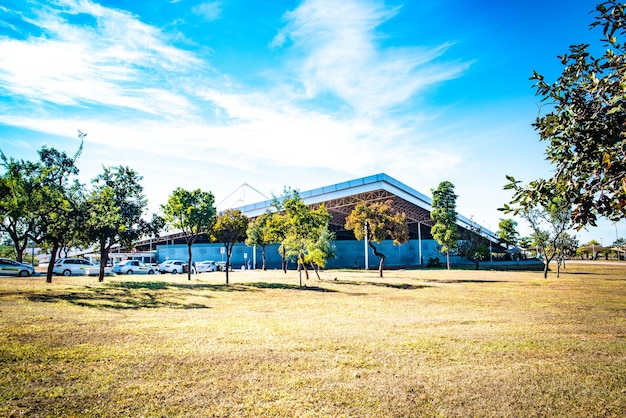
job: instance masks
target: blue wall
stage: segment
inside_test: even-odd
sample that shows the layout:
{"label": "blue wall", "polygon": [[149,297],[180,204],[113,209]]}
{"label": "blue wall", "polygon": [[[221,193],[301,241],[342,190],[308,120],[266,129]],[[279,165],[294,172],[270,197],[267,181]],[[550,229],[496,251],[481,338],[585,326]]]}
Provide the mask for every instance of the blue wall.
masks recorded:
{"label": "blue wall", "polygon": [[[418,240],[412,240],[400,246],[396,246],[389,240],[376,245],[379,252],[386,255],[386,267],[420,266]],[[356,267],[364,268],[364,241],[335,241],[336,251],[336,257],[328,261],[326,268],[354,268],[356,262]],[[217,261],[226,260],[226,256],[220,253],[223,244],[194,244],[192,248],[192,261],[212,260]],[[158,245],[156,251],[156,258],[159,263],[169,259],[178,259],[187,261],[187,244],[175,244],[173,245]],[[233,268],[239,268],[247,261],[252,262],[254,258],[254,248],[241,243],[234,246],[231,261]],[[432,240],[422,240],[422,253],[423,265],[427,264],[429,257],[439,257],[441,261],[445,263],[445,255],[438,252],[436,242]],[[267,269],[281,269],[281,260],[278,250],[278,244],[266,246]],[[368,248],[370,268],[377,267],[380,259],[373,254],[372,249]],[[256,268],[262,268],[262,254],[261,247],[256,247]],[[243,255],[247,253],[247,258]]]}

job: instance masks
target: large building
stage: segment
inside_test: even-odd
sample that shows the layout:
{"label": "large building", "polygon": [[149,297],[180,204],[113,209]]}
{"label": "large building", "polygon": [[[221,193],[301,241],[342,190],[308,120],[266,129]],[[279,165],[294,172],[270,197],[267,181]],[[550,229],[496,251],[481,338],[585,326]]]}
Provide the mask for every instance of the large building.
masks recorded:
{"label": "large building", "polygon": [[[415,267],[425,265],[429,259],[443,258],[430,232],[434,222],[429,218],[432,202],[430,198],[387,175],[382,173],[299,193],[305,203],[314,208],[323,204],[331,215],[330,228],[336,235],[336,257],[328,261],[327,268],[362,268],[376,266],[379,260],[363,241],[357,241],[351,231],[344,230],[345,217],[354,209],[356,204],[363,202],[370,203],[391,200],[394,208],[406,214],[409,226],[410,241],[397,247],[389,240],[377,245],[378,251],[386,255],[386,267]],[[158,242],[156,256],[158,260],[187,258],[187,247],[180,235],[171,235]],[[231,264],[236,268],[243,265],[260,267],[260,249],[252,248],[242,243],[234,246]],[[488,240],[494,251],[502,250],[492,232],[474,223],[469,219],[459,214],[457,220],[461,238],[476,231]],[[221,244],[209,243],[204,240],[193,246],[193,259],[197,261],[210,259],[220,261],[224,256]],[[254,218],[273,208],[271,200],[268,200],[237,208],[250,218]],[[276,245],[266,247],[267,268],[280,268],[281,262]],[[461,262],[460,258],[456,257],[452,261]]]}

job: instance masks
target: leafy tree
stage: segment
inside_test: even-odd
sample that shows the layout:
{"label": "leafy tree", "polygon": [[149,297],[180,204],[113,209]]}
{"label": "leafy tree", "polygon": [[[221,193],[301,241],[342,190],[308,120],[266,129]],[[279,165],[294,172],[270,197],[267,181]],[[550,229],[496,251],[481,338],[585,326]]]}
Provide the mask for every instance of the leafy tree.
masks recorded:
{"label": "leafy tree", "polygon": [[544,278],[547,278],[547,274],[549,269],[549,264],[555,256],[561,252],[565,241],[562,237],[571,226],[571,206],[565,199],[559,198],[554,198],[551,202],[545,203],[541,206],[527,209],[520,212],[520,215],[530,224],[533,231],[532,237],[536,246],[540,247],[543,252],[544,272]]}
{"label": "leafy tree", "polygon": [[24,251],[35,230],[36,221],[35,212],[40,201],[39,190],[40,172],[39,165],[33,162],[8,158],[0,152],[4,172],[0,179],[0,216],[2,221],[0,229],[8,234],[14,247],[16,260],[22,263]]}
{"label": "leafy tree", "polygon": [[[595,20],[590,27],[600,27],[603,32],[602,45],[604,53],[601,57],[594,57],[589,51],[589,44],[570,45],[569,53],[559,57],[564,68],[562,73],[554,83],[547,83],[543,76],[535,71],[531,79],[536,81],[535,87],[539,96],[548,104],[551,111],[544,115],[539,115],[533,125],[539,134],[540,140],[548,142],[547,160],[555,165],[555,173],[552,178],[532,181],[525,187],[516,189],[512,202],[527,207],[527,202],[549,201],[553,199],[555,190],[574,206],[571,213],[574,224],[578,230],[588,224],[596,226],[597,216],[603,216],[615,221],[626,217],[626,160],[624,128],[626,124],[626,97],[623,92],[626,81],[626,64],[624,36],[626,32],[626,6],[617,0],[608,0],[597,5]],[[509,175],[508,179],[511,184],[516,183],[515,179]]]}
{"label": "leafy tree", "polygon": [[218,215],[211,233],[213,240],[224,244],[226,251],[226,284],[229,284],[229,279],[230,261],[233,248],[236,243],[244,240],[247,228],[248,228],[248,218],[240,210],[232,209],[229,209]]}
{"label": "leafy tree", "polygon": [[499,242],[505,245],[507,249],[516,245],[518,241],[519,234],[516,229],[518,223],[512,219],[509,218],[505,219],[500,219],[498,226],[498,230],[496,233]]}
{"label": "leafy tree", "polygon": [[335,234],[328,229],[328,225],[326,225],[320,232],[317,240],[310,245],[306,256],[305,257],[305,262],[311,264],[319,280],[320,279],[319,270],[320,267],[324,267],[328,259],[333,257],[336,255],[334,242],[335,238]]}
{"label": "leafy tree", "polygon": [[392,207],[393,203],[390,199],[384,202],[376,202],[369,204],[363,203],[358,203],[350,214],[346,218],[345,229],[353,231],[357,240],[368,239],[368,244],[376,256],[380,258],[379,267],[379,277],[383,278],[383,269],[386,256],[378,251],[377,247],[373,243],[379,244],[384,240],[391,238],[393,241],[394,245],[401,245],[409,240],[408,226],[405,213],[400,213]]}
{"label": "leafy tree", "polygon": [[88,208],[85,225],[85,241],[97,244],[99,248],[100,262],[99,281],[102,282],[104,278],[104,270],[110,250],[115,244],[128,247],[152,228],[142,217],[147,204],[140,182],[143,178],[129,167],[120,166],[112,168],[104,168],[102,173],[92,180],[93,189],[86,199]]}
{"label": "leafy tree", "polygon": [[302,270],[304,270],[308,280],[308,271],[306,267],[307,260],[310,256],[310,253],[316,249],[316,244],[327,227],[331,217],[323,205],[316,209],[312,209],[306,204],[302,200],[298,192],[293,191],[291,197],[283,201],[286,216],[284,225],[285,229],[285,233],[284,238],[281,244],[281,250],[290,258],[295,260],[297,264],[299,273],[300,287],[302,287]]}
{"label": "leafy tree", "polygon": [[559,238],[556,244],[557,277],[558,279],[560,276],[560,271],[562,265],[565,269],[565,260],[569,257],[575,256],[577,252],[578,246],[578,240],[576,237],[564,232]]}
{"label": "leafy tree", "polygon": [[81,229],[86,209],[84,202],[84,193],[83,186],[76,180],[70,182],[71,177],[79,174],[75,163],[82,150],[82,141],[78,152],[72,157],[68,157],[65,152],[60,152],[53,148],[44,147],[39,151],[40,161],[39,199],[36,208],[36,232],[33,236],[34,240],[50,249],[50,258],[48,266],[46,279],[48,283],[52,282],[53,269],[57,254],[63,244],[69,242],[76,233]]}
{"label": "leafy tree", "polygon": [[479,262],[488,259],[490,255],[490,250],[486,238],[481,235],[481,228],[477,226],[473,226],[468,230],[466,239],[463,239],[458,246],[458,254],[462,257],[466,258],[474,263],[476,269],[479,269]]}
{"label": "leafy tree", "polygon": [[169,197],[167,204],[160,206],[164,214],[165,223],[182,232],[188,247],[188,280],[191,280],[192,260],[192,246],[196,241],[199,235],[210,231],[216,216],[216,210],[214,206],[214,195],[210,192],[205,192],[199,189],[188,191],[182,188],[176,188]]}
{"label": "leafy tree", "polygon": [[441,246],[441,250],[446,253],[447,269],[450,270],[450,252],[458,247],[458,241],[456,203],[457,196],[454,192],[454,186],[450,181],[445,181],[440,183],[437,189],[432,191],[433,195],[430,217],[436,222],[430,231],[433,237]]}
{"label": "leafy tree", "polygon": [[270,212],[265,212],[249,223],[246,235],[247,235],[246,244],[252,246],[260,246],[262,251],[262,270],[266,272],[266,249],[267,245],[280,241],[274,241],[271,228],[273,227],[271,223],[273,214]]}

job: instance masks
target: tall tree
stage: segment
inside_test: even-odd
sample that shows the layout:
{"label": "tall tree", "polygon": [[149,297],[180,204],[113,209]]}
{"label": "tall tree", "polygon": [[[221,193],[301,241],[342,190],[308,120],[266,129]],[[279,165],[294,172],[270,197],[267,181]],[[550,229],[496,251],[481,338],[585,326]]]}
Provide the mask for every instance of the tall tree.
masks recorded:
{"label": "tall tree", "polygon": [[500,219],[496,233],[499,242],[505,245],[507,249],[516,245],[518,241],[519,234],[516,229],[517,225],[517,222],[510,218],[506,218],[504,219]]}
{"label": "tall tree", "polygon": [[[82,141],[78,151],[72,158],[54,148],[43,147],[39,152],[40,160],[40,177],[38,195],[40,199],[36,211],[36,234],[32,237],[37,242],[50,248],[50,258],[47,271],[46,279],[48,283],[52,282],[53,269],[57,254],[62,245],[69,242],[77,233],[81,229],[86,211],[86,207],[84,203],[84,188],[76,179],[72,182],[70,177],[78,175],[78,169],[75,164],[82,151]],[[79,132],[81,140],[86,135]]]}
{"label": "tall tree", "polygon": [[270,212],[265,212],[249,223],[246,235],[246,244],[252,246],[260,246],[262,253],[262,270],[266,272],[266,247],[274,242],[270,233],[272,213]]}
{"label": "tall tree", "polygon": [[[595,20],[590,26],[602,28],[601,46],[604,53],[600,58],[592,56],[586,43],[570,46],[569,53],[558,58],[564,67],[562,73],[554,83],[547,83],[543,76],[536,72],[532,75],[537,93],[548,106],[549,112],[538,116],[533,125],[538,132],[540,140],[548,142],[546,157],[555,167],[553,178],[532,180],[527,186],[517,189],[512,201],[525,207],[527,202],[548,201],[553,198],[555,189],[560,189],[561,196],[573,204],[572,219],[578,230],[588,224],[596,225],[597,216],[603,216],[615,221],[626,217],[626,139],[623,132],[626,121],[626,97],[623,92],[626,81],[626,45],[623,38],[626,33],[626,6],[618,0],[608,0],[597,5]],[[516,183],[515,178],[508,176],[510,184]]]}
{"label": "tall tree", "polygon": [[280,247],[288,257],[296,261],[299,274],[300,287],[302,287],[302,270],[304,270],[308,280],[308,270],[306,266],[307,258],[330,221],[331,216],[323,205],[316,209],[312,209],[308,205],[304,203],[298,192],[294,191],[289,198],[283,201],[286,219],[285,224],[285,235]]}
{"label": "tall tree", "polygon": [[93,189],[86,199],[88,210],[86,217],[85,231],[86,241],[97,244],[99,248],[100,260],[99,282],[103,282],[105,269],[110,249],[116,244],[129,247],[151,229],[149,223],[142,218],[147,202],[140,182],[142,178],[139,174],[129,167],[119,166],[112,168],[105,167],[102,172],[92,181]]}
{"label": "tall tree", "polygon": [[380,258],[379,267],[379,277],[383,278],[383,269],[386,258],[385,254],[381,253],[374,244],[374,242],[378,244],[387,239],[392,239],[394,245],[401,245],[409,240],[408,225],[406,219],[406,214],[398,211],[393,208],[393,203],[390,199],[384,202],[376,202],[369,204],[362,202],[357,204],[351,213],[346,217],[345,228],[353,232],[357,240],[367,240],[368,245],[372,250],[376,256]]}
{"label": "tall tree", "polygon": [[37,220],[35,214],[38,204],[41,200],[39,194],[40,168],[38,164],[28,161],[7,158],[4,154],[0,153],[4,172],[0,178],[0,214],[1,220],[0,229],[9,235],[15,250],[16,261],[23,261],[23,254],[35,230]]}
{"label": "tall tree", "polygon": [[214,206],[214,195],[210,192],[205,192],[199,189],[188,191],[182,188],[178,188],[173,191],[168,200],[167,204],[161,206],[166,223],[172,227],[182,232],[188,247],[188,280],[191,280],[192,260],[192,246],[196,241],[199,235],[203,233],[209,233],[216,216],[216,210]]}
{"label": "tall tree", "polygon": [[450,181],[445,181],[440,183],[437,189],[433,190],[432,209],[430,215],[435,223],[431,230],[432,237],[441,245],[441,250],[446,253],[447,267],[449,271],[450,267],[450,252],[458,247],[458,241],[456,203],[457,196],[454,191],[454,186]]}
{"label": "tall tree", "polygon": [[248,218],[240,210],[234,209],[229,209],[218,215],[211,233],[213,240],[223,243],[225,247],[227,259],[226,260],[226,284],[229,284],[229,278],[230,262],[234,245],[238,242],[245,240],[245,234],[248,227]]}

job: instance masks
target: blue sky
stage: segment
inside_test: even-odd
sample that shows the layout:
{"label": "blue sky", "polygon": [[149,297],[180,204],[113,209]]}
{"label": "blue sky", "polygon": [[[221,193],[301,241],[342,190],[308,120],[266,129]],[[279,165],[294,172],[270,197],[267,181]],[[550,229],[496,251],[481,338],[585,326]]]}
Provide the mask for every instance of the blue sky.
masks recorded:
{"label": "blue sky", "polygon": [[[149,2],[70,0],[43,1],[13,0],[0,4],[0,149],[9,157],[33,159],[43,144],[73,153],[78,147],[77,128],[88,134],[79,164],[82,182],[89,182],[104,166],[127,165],[140,172],[151,211],[156,211],[176,187],[211,190],[222,207],[261,200],[253,191],[230,194],[245,182],[269,197],[288,186],[302,191],[383,172],[427,195],[444,179],[456,185],[458,211],[493,230],[504,215],[496,210],[511,198],[503,188],[507,173],[525,181],[550,175],[551,167],[544,161],[544,147],[531,125],[537,115],[539,101],[528,78],[534,69],[553,81],[562,70],[556,56],[567,52],[569,44],[597,42],[598,32],[589,30],[595,1],[517,0],[503,2],[455,0],[390,2],[373,0],[229,1],[154,0]],[[603,222],[599,228],[578,232],[581,243],[593,238],[606,244],[626,235],[626,223]],[[528,227],[520,220],[520,233],[528,235]]]}

